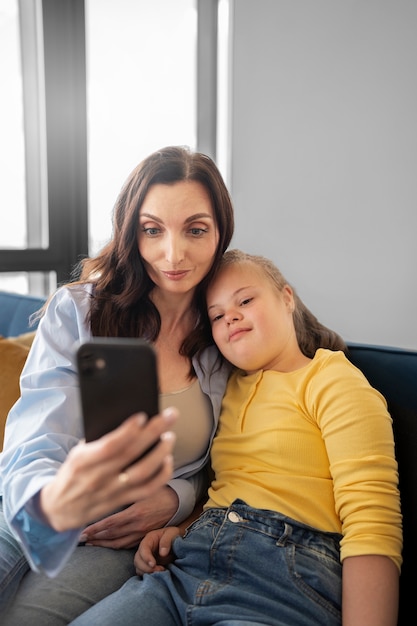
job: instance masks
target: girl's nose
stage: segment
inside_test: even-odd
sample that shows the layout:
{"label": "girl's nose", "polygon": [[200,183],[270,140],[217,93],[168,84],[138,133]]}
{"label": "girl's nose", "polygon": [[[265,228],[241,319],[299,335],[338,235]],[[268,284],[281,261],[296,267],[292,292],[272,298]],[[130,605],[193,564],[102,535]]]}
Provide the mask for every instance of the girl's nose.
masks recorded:
{"label": "girl's nose", "polygon": [[225,316],[225,320],[228,325],[240,320],[242,316],[236,311],[235,310],[233,311],[226,312]]}

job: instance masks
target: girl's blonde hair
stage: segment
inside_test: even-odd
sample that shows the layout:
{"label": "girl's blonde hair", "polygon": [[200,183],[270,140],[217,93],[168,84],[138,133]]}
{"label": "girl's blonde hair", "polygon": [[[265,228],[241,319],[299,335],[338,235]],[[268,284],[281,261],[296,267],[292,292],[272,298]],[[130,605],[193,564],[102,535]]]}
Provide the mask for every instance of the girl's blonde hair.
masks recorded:
{"label": "girl's blonde hair", "polygon": [[287,284],[292,289],[295,307],[293,313],[294,325],[299,346],[305,356],[312,358],[318,348],[326,348],[332,350],[341,350],[346,353],[347,348],[343,339],[335,332],[321,324],[318,320],[304,304],[294,289],[271,260],[262,256],[249,254],[237,249],[226,251],[217,270],[219,271],[223,268],[237,263],[242,264],[248,263],[254,265],[262,271],[280,294]]}

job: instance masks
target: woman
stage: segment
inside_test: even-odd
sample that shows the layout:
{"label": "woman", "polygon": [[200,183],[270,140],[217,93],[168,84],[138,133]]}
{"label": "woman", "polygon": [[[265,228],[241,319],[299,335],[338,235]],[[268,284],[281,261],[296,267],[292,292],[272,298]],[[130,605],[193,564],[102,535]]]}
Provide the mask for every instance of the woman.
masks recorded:
{"label": "woman", "polygon": [[[228,372],[218,369],[209,377],[216,354],[210,347],[197,362],[194,355],[210,343],[200,313],[205,306],[203,292],[232,237],[234,221],[231,199],[216,165],[209,157],[178,147],[168,147],[149,156],[130,174],[115,205],[112,238],[97,257],[83,260],[79,280],[58,290],[49,301],[21,378],[21,397],[8,416],[1,465],[5,519],[20,540],[25,555],[5,525],[0,542],[11,549],[3,551],[14,564],[13,575],[8,561],[0,590],[4,608],[8,605],[23,574],[31,567],[19,587],[16,599],[1,623],[65,624],[123,583],[133,572],[133,549],[148,530],[169,523],[179,523],[190,514],[206,486],[204,471]],[[121,427],[103,441],[79,444],[83,434],[74,357],[77,345],[93,336],[142,337],[152,342],[157,352],[161,408],[178,407],[182,416],[175,423],[174,479],[151,494],[120,512],[87,525],[118,507],[133,501],[127,482],[119,480],[121,438],[125,443],[133,437]],[[147,441],[172,425],[172,410],[155,422]],[[169,456],[170,436],[161,444],[160,457]],[[132,450],[132,459],[141,451]]]}
{"label": "woman", "polygon": [[384,398],[346,358],[342,338],[318,322],[269,259],[229,250],[208,292],[207,302],[213,337],[224,358],[237,367],[229,379],[211,455],[214,476],[202,514],[181,538],[179,527],[152,531],[141,541],[135,561],[138,574],[152,574],[130,579],[123,587],[75,620],[77,626],[145,624],[149,626],[227,625],[310,626],[396,626],[402,542],[401,513],[392,424]]}

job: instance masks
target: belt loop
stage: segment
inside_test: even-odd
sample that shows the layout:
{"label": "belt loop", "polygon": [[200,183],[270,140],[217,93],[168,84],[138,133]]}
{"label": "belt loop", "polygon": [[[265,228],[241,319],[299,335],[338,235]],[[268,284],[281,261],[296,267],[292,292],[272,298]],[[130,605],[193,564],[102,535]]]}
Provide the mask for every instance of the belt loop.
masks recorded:
{"label": "belt loop", "polygon": [[292,533],[292,527],[286,523],[284,523],[284,529],[283,533],[276,543],[277,546],[285,546],[287,540],[291,537]]}

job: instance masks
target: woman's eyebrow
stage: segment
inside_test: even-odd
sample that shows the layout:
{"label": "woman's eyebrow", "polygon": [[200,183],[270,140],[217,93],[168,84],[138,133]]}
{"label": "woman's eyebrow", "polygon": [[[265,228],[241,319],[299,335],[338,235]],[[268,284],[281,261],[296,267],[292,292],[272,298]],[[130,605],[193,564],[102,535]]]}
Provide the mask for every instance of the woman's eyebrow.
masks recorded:
{"label": "woman's eyebrow", "polygon": [[189,217],[185,220],[185,223],[189,223],[196,220],[204,218],[207,219],[207,218],[212,220],[214,219],[213,216],[207,213],[197,213]]}
{"label": "woman's eyebrow", "polygon": [[154,221],[161,222],[162,220],[156,216],[152,214],[148,213],[140,213],[139,218],[143,218],[145,217]]}
{"label": "woman's eyebrow", "polygon": [[[189,223],[203,218],[206,219],[214,220],[213,216],[208,213],[197,213],[190,216],[185,219],[184,223]],[[139,218],[146,218],[161,223],[162,221],[161,219],[154,215],[153,214],[144,212],[140,214]]]}

